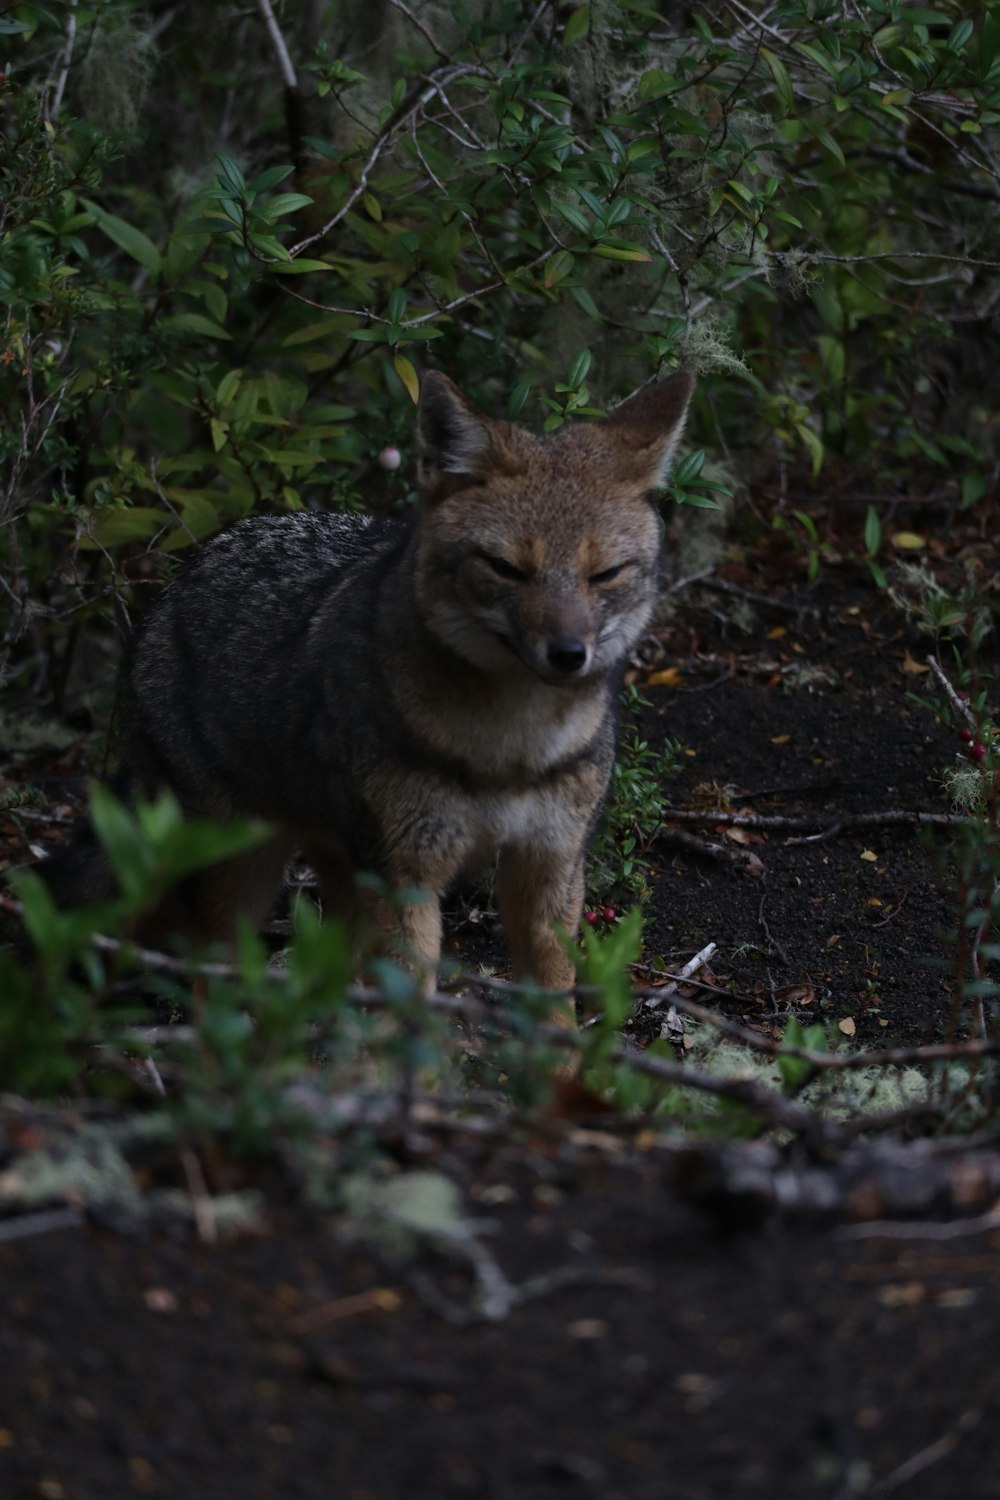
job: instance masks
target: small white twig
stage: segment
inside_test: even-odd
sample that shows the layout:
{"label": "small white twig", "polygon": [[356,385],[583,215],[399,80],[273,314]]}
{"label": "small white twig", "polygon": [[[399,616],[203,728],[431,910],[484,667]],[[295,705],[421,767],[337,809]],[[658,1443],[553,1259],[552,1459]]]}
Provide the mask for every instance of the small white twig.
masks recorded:
{"label": "small white twig", "polygon": [[391,5],[402,14],[419,30],[438,57],[446,61],[449,55],[439,44],[424,22],[401,0],[390,0]]}
{"label": "small white twig", "polygon": [[934,654],[927,656],[928,663],[940,686],[945,693],[953,709],[959,717],[963,718],[969,727],[977,729],[976,721],[968,702],[960,698],[956,690]]}
{"label": "small white twig", "polygon": [[994,1209],[990,1213],[971,1218],[945,1222],[878,1220],[846,1226],[837,1231],[838,1238],[851,1239],[885,1238],[892,1239],[919,1239],[945,1241],[987,1232],[1000,1228],[1000,1210]]}
{"label": "small white twig", "polygon": [[60,1230],[78,1227],[85,1223],[85,1213],[81,1208],[73,1206],[48,1210],[26,1215],[19,1215],[0,1220],[0,1242],[5,1242]]}
{"label": "small white twig", "polygon": [[66,37],[61,60],[61,66],[48,118],[57,116],[62,102],[74,49],[77,30],[76,0],[69,0],[69,11],[66,28]]}
{"label": "small white twig", "polygon": [[678,992],[679,986],[707,964],[716,951],[717,945],[712,941],[690,959],[676,975],[672,981],[645,999],[642,1007],[647,1010],[657,1009]]}
{"label": "small white twig", "polygon": [[276,53],[283,81],[286,87],[293,90],[298,88],[297,76],[281,31],[274,14],[270,0],[258,0],[258,6],[263,18]]}

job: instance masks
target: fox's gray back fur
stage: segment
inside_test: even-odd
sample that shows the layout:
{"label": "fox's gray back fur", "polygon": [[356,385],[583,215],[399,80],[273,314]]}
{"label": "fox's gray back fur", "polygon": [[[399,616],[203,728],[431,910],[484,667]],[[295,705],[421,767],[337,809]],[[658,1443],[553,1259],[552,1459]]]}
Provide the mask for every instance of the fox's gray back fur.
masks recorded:
{"label": "fox's gray back fur", "polygon": [[[440,376],[426,379],[420,415],[422,505],[411,521],[301,512],[246,520],[207,543],[164,592],[137,635],[125,676],[121,705],[122,763],[133,796],[171,787],[188,813],[221,818],[249,813],[272,821],[280,831],[270,852],[234,864],[228,878],[198,892],[205,936],[230,932],[238,907],[261,919],[285,858],[300,848],[317,868],[326,906],[351,905],[354,872],[375,871],[396,887],[422,885],[438,896],[470,862],[501,852],[498,900],[516,968],[549,985],[564,985],[572,974],[553,927],[576,928],[582,899],[584,846],[606,792],[614,753],[617,690],[626,656],[649,620],[656,588],[659,531],[645,491],[661,477],[683,422],[692,382],[684,375],[648,388],[604,422],[574,427],[547,439],[485,417]],[[440,937],[437,904],[393,915],[383,902],[375,920],[433,965]],[[98,863],[80,844],[51,875],[63,900],[99,895]]]}

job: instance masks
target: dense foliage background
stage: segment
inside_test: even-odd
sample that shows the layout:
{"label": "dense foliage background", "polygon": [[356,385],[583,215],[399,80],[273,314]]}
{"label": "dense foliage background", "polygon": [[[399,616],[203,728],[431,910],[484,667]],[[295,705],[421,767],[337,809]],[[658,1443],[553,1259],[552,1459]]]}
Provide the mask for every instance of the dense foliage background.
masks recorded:
{"label": "dense foliage background", "polygon": [[[1000,61],[997,5],[730,1],[693,8],[635,3],[319,3],[192,7],[128,0],[0,5],[0,566],[4,611],[0,681],[57,703],[93,682],[93,657],[115,612],[122,626],[170,557],[235,519],[260,508],[405,504],[408,467],[390,476],[376,462],[386,444],[408,451],[421,366],[443,366],[488,408],[549,426],[623,395],[658,369],[682,364],[702,373],[693,433],[732,483],[770,488],[792,531],[811,524],[803,507],[814,482],[856,503],[859,550],[866,503],[949,484],[964,506],[985,496],[995,472],[997,391],[991,338],[998,299]],[[697,461],[681,473],[688,499],[700,499]]]}

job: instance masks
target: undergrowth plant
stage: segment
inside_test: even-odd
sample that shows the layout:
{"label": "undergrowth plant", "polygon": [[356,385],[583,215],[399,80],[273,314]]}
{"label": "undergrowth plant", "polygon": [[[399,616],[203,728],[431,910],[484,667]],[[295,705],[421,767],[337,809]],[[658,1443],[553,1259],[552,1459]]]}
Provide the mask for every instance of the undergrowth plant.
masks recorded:
{"label": "undergrowth plant", "polygon": [[[696,10],[604,0],[566,8],[534,4],[276,6],[270,29],[262,7],[148,9],[134,0],[25,1],[0,15],[0,683],[19,704],[80,711],[111,678],[120,643],[184,552],[244,515],[301,508],[397,510],[412,504],[413,407],[425,367],[440,366],[489,410],[548,429],[592,417],[650,377],[682,365],[703,377],[667,504],[712,506],[719,486],[705,477],[705,447],[721,448],[751,481],[783,476],[777,519],[803,546],[813,576],[825,547],[806,503],[814,486],[878,471],[904,496],[953,464],[963,507],[984,504],[995,465],[997,386],[988,328],[1000,286],[1000,36],[995,5],[915,7],[898,0],[788,0],[767,10],[715,0]],[[219,956],[182,955],[180,970],[154,970],[153,1001],[190,1019],[181,1098],[192,1130],[226,1130],[256,1146],[317,1105],[304,1080],[389,1079],[405,1104],[431,1075],[462,1080],[462,1064],[400,970],[383,969],[370,1010],[349,1003],[347,938],[302,914],[281,975],[257,939],[245,938],[233,971],[207,971],[197,1004],[189,997],[189,967]],[[0,950],[0,1087],[45,1093],[125,1087],[137,1077],[149,988],[138,990],[129,929],[170,881],[260,835],[184,824],[168,802],[132,813],[98,797],[94,814],[122,888],[115,902],[69,915],[55,912],[38,881],[19,881],[33,960]],[[964,1001],[992,1006],[998,869],[995,747],[987,686],[961,658],[948,666],[969,697],[971,741],[952,791],[972,808],[958,964]],[[648,889],[646,854],[680,750],[627,735],[592,869],[592,889],[614,914]],[[592,1081],[634,1108],[669,1108],[678,1091],[629,1071],[613,1054],[639,915],[584,935],[584,954],[610,1019],[583,1042]],[[497,1028],[496,1073],[527,1096],[551,1064],[529,996]],[[863,553],[879,582],[881,533],[870,523]],[[944,627],[951,603],[923,601]]]}
{"label": "undergrowth plant", "polygon": [[633,685],[626,690],[624,703],[629,722],[620,742],[606,809],[591,848],[588,875],[588,892],[600,907],[644,902],[650,894],[651,868],[647,851],[663,820],[663,812],[669,801],[668,784],[683,765],[684,747],[679,741],[665,738],[659,748],[643,737],[634,721],[640,710],[652,706]]}
{"label": "undergrowth plant", "polygon": [[[971,1022],[983,1037],[994,1036],[1000,1017],[1000,725],[996,711],[997,681],[988,650],[995,628],[996,607],[982,591],[976,566],[970,565],[956,590],[948,590],[927,567],[903,563],[889,582],[890,597],[932,643],[927,691],[909,696],[956,730],[956,750],[953,762],[942,770],[942,782],[954,808],[964,819],[946,855],[938,853],[939,879],[952,894],[957,930],[946,938],[953,951],[950,964],[954,1030],[964,1029]],[[995,1073],[988,1062],[976,1082],[981,1086]]]}
{"label": "undergrowth plant", "polygon": [[[659,370],[682,364],[710,377],[695,405],[693,434],[799,475],[804,486],[832,464],[876,468],[904,490],[947,458],[964,465],[963,504],[987,493],[994,372],[982,342],[958,337],[990,314],[996,283],[997,126],[1000,119],[998,25],[992,4],[971,15],[955,0],[927,10],[892,0],[790,0],[765,16],[728,2],[689,12],[600,0],[564,11],[517,0],[459,7],[285,7],[276,17],[280,46],[259,8],[223,10],[210,27],[196,8],[156,20],[134,0],[47,6],[27,0],[0,20],[0,543],[7,681],[58,701],[79,690],[74,666],[89,637],[141,609],[166,560],[252,510],[409,503],[408,466],[389,474],[376,459],[387,446],[409,455],[420,368],[437,363],[493,410],[549,427],[587,417]],[[681,459],[674,498],[711,503],[696,454]],[[787,522],[809,528],[801,504]]]}

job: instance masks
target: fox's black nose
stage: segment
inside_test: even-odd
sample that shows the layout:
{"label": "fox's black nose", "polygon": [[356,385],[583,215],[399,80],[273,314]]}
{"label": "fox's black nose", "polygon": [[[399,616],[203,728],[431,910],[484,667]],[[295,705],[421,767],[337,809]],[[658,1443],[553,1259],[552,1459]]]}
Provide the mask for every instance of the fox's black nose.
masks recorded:
{"label": "fox's black nose", "polygon": [[587,659],[587,648],[583,642],[573,638],[556,638],[549,643],[547,656],[550,666],[559,672],[568,675],[578,672],[585,664]]}

